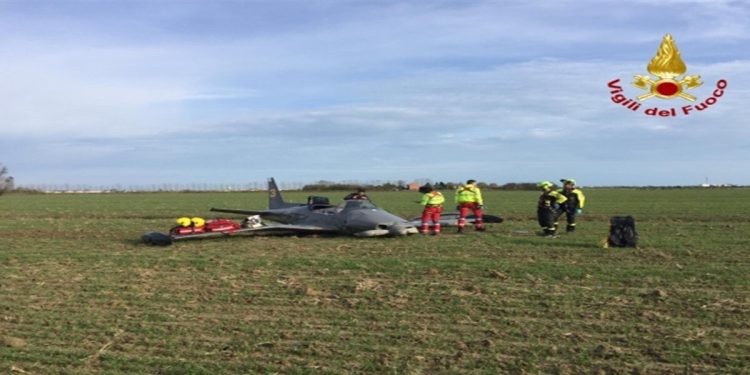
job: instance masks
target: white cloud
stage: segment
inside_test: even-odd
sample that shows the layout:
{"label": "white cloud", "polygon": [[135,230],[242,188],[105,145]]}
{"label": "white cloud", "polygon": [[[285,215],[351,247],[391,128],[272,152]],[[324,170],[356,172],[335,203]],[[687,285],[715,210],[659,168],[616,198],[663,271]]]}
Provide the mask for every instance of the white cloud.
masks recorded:
{"label": "white cloud", "polygon": [[[85,155],[96,155],[99,164],[136,171],[125,179],[159,178],[155,165],[174,161],[173,178],[201,174],[234,176],[235,169],[255,165],[294,170],[311,177],[328,169],[345,177],[353,168],[365,174],[392,173],[406,178],[420,169],[421,155],[452,155],[429,173],[461,173],[465,168],[513,162],[541,173],[550,154],[578,164],[593,160],[670,160],[706,157],[685,152],[697,149],[723,163],[748,156],[747,108],[750,54],[743,47],[749,35],[745,3],[671,2],[665,5],[606,3],[606,13],[592,2],[547,2],[523,3],[338,3],[304,4],[294,12],[271,4],[192,4],[177,11],[165,4],[125,10],[125,16],[116,16],[104,6],[41,14],[29,9],[20,17],[1,16],[0,69],[6,74],[0,90],[0,147],[13,139],[26,143],[10,160],[42,175],[64,163],[101,172]],[[610,102],[606,82],[619,77],[629,96],[637,95],[637,89],[628,84],[633,74],[642,74],[665,30],[674,34],[691,71],[702,75],[706,84],[694,92],[703,98],[719,76],[729,79],[727,94],[709,111],[678,119],[651,118],[630,112]],[[181,168],[173,149],[201,149],[201,160],[189,168]],[[524,176],[517,166],[492,172],[497,177],[510,173]],[[357,161],[363,159],[377,162],[362,169]],[[667,104],[654,99],[643,106]],[[227,160],[227,149],[240,153]],[[169,140],[169,147],[152,140]],[[231,21],[246,18],[244,25]]]}

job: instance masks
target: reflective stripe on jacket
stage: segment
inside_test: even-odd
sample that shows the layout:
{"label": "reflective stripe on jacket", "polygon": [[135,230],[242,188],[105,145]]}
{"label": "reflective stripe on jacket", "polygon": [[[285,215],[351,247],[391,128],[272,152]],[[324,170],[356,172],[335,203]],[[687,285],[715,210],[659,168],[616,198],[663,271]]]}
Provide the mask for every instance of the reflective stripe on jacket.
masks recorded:
{"label": "reflective stripe on jacket", "polygon": [[468,184],[470,185],[465,185],[458,188],[455,193],[455,201],[457,204],[466,203],[476,203],[483,206],[483,201],[480,189],[472,184]]}
{"label": "reflective stripe on jacket", "polygon": [[564,195],[559,192],[552,190],[548,190],[550,191],[546,191],[540,196],[538,206],[541,208],[546,208],[553,207],[555,202],[558,205],[563,203],[567,201],[567,199]]}
{"label": "reflective stripe on jacket", "polygon": [[423,195],[420,203],[425,206],[435,206],[442,205],[445,201],[445,199],[441,192],[436,191],[432,191],[434,192],[427,193]]}

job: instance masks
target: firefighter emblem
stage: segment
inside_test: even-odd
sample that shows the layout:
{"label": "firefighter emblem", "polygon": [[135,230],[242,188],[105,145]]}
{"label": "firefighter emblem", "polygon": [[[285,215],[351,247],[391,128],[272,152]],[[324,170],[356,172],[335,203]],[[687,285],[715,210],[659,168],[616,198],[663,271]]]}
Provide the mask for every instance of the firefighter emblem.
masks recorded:
{"label": "firefighter emblem", "polygon": [[[675,43],[670,34],[666,34],[663,39],[655,56],[648,64],[647,69],[650,75],[635,75],[632,84],[636,87],[650,92],[639,96],[636,98],[641,101],[654,97],[665,99],[672,99],[678,97],[691,101],[695,101],[696,97],[683,91],[699,87],[702,83],[699,75],[684,75],[688,69],[681,57]],[[655,80],[651,75],[656,76]]]}

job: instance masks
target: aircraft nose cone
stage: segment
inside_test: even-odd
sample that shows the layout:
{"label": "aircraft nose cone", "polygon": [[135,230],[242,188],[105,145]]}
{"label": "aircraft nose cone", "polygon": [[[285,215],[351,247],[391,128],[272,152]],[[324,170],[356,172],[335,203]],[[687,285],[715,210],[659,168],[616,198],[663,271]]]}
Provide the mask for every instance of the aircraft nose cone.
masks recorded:
{"label": "aircraft nose cone", "polygon": [[388,228],[390,235],[395,236],[399,236],[419,233],[415,226],[410,225],[406,225],[399,223],[395,223]]}

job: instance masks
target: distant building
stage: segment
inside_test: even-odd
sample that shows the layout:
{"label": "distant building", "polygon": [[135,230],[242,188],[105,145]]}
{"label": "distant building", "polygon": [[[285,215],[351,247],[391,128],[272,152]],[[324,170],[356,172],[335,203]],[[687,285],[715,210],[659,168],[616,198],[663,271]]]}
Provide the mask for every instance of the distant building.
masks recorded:
{"label": "distant building", "polygon": [[409,183],[405,186],[407,186],[408,190],[413,191],[418,191],[420,186],[420,184],[416,182],[411,182],[413,183]]}

